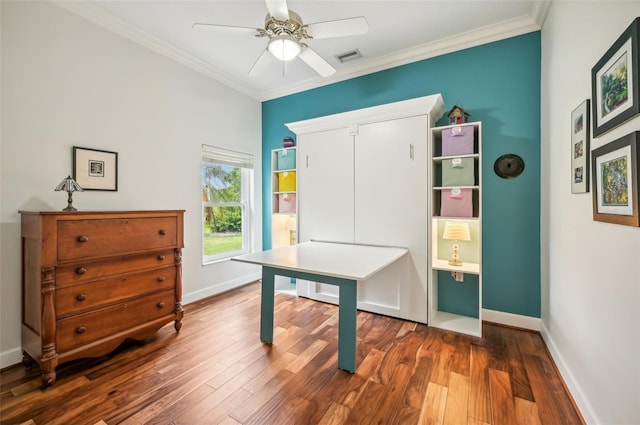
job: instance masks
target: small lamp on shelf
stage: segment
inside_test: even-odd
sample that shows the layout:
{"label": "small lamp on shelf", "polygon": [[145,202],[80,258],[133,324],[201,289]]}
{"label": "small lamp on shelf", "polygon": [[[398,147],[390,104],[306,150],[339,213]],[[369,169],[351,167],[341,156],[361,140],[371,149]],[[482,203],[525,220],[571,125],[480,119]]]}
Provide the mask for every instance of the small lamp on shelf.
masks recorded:
{"label": "small lamp on shelf", "polygon": [[457,221],[447,221],[444,226],[443,237],[444,240],[454,240],[452,258],[448,261],[449,265],[456,266],[460,266],[463,264],[460,258],[458,241],[471,241],[469,222]]}
{"label": "small lamp on shelf", "polygon": [[287,230],[289,231],[290,239],[289,238],[290,245],[295,245],[297,236],[296,233],[297,228],[296,221],[296,217],[292,215],[287,218],[286,227]]}
{"label": "small lamp on shelf", "polygon": [[62,210],[65,211],[78,211],[72,204],[72,193],[75,191],[85,191],[70,175],[62,181],[55,189],[55,191],[60,191],[65,190],[68,194],[68,203],[67,207]]}

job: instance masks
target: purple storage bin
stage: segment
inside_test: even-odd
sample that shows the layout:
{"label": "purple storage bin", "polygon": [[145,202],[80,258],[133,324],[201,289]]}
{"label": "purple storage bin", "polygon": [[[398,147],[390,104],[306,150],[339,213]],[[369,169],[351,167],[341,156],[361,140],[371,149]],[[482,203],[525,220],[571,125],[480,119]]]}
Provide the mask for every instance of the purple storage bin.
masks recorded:
{"label": "purple storage bin", "polygon": [[442,131],[442,156],[465,155],[474,153],[474,130],[473,126],[457,126],[449,128]]}
{"label": "purple storage bin", "polygon": [[443,217],[473,217],[473,208],[472,189],[465,189],[453,188],[451,189],[442,190],[441,197],[441,208],[440,215]]}
{"label": "purple storage bin", "polygon": [[286,194],[278,194],[278,213],[296,213],[296,194],[284,193]]}

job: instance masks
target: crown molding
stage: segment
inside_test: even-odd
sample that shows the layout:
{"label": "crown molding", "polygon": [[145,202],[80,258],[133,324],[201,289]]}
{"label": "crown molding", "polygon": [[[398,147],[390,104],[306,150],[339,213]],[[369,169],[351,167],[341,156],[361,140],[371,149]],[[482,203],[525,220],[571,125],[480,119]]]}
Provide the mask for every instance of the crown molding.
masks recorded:
{"label": "crown molding", "polygon": [[214,79],[227,86],[251,97],[255,98],[255,90],[212,65],[193,56],[154,36],[117,17],[96,5],[88,1],[48,0],[52,3],[74,14],[90,21],[108,30],[132,41],[183,65],[210,78]]}
{"label": "crown molding", "polygon": [[445,105],[440,93],[426,96],[350,111],[284,124],[297,135],[342,128],[350,128],[350,131],[356,131],[353,127],[371,123],[392,120],[409,116],[416,116],[429,114],[431,127],[445,112]]}
{"label": "crown molding", "polygon": [[325,79],[320,83],[315,80],[288,86],[283,89],[260,92],[260,100],[265,101],[339,82],[411,63],[457,51],[521,35],[540,30],[544,19],[548,11],[550,2],[546,1],[535,5],[547,5],[541,10],[536,9],[535,17],[526,16],[503,22],[499,24],[485,27],[433,42],[400,51],[361,63],[357,68],[351,68],[350,72],[343,73],[339,72],[335,75]]}
{"label": "crown molding", "polygon": [[328,85],[407,64],[453,52],[540,30],[549,11],[551,0],[535,1],[531,14],[468,32],[455,36],[400,51],[361,63],[347,72],[338,72],[334,76],[320,80],[311,79],[279,89],[258,91],[214,66],[191,55],[143,31],[88,1],[48,0],[51,2],[106,29],[158,53],[256,100],[265,101]]}

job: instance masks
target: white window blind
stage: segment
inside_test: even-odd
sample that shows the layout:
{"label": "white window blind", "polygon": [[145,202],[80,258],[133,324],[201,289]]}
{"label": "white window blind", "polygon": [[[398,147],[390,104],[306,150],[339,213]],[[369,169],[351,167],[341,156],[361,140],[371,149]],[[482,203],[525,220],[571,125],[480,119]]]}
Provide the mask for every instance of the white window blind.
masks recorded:
{"label": "white window blind", "polygon": [[253,155],[235,151],[225,149],[203,144],[202,147],[202,155],[203,161],[221,165],[227,165],[242,168],[253,169],[254,162]]}

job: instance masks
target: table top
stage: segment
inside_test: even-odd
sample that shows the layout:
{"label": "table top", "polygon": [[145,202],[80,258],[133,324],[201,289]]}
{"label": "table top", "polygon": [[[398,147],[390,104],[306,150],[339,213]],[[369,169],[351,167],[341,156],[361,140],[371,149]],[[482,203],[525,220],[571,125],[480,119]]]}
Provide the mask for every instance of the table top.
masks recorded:
{"label": "table top", "polygon": [[386,267],[408,253],[408,248],[315,241],[310,241],[299,244],[233,257],[231,260],[282,269],[355,280],[364,280]]}

